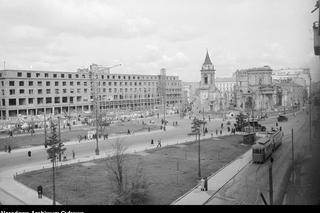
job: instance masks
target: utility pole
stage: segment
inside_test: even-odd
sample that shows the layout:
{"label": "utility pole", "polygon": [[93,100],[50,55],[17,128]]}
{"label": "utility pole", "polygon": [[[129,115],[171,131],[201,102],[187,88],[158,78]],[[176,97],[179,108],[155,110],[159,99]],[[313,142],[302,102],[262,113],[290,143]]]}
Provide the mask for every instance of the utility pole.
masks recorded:
{"label": "utility pole", "polygon": [[56,200],[55,193],[56,195],[55,190],[55,165],[56,157],[54,153],[54,158],[52,159],[53,167],[52,165],[53,173],[53,205],[56,205]]}
{"label": "utility pole", "polygon": [[270,159],[269,172],[269,193],[270,205],[273,205],[273,185],[272,172],[272,168],[273,160],[272,155]]}
{"label": "utility pole", "polygon": [[[311,117],[312,107],[311,92],[312,89],[311,84],[312,80],[311,79],[311,74],[309,73],[310,84],[309,99],[309,147],[311,151],[312,149],[312,145],[311,134],[312,130],[311,119],[312,115]],[[320,16],[319,14],[319,18],[320,20]],[[320,10],[319,13],[320,15]]]}
{"label": "utility pole", "polygon": [[294,150],[293,135],[293,127],[292,129],[292,172],[293,170],[292,175],[292,180],[294,184],[295,169],[294,168]]}
{"label": "utility pole", "polygon": [[200,135],[200,130],[199,128],[198,141],[198,176],[200,180],[201,176],[201,168],[200,159],[201,161],[200,156],[200,137],[201,133]]}
{"label": "utility pole", "polygon": [[47,136],[46,123],[46,114],[44,109],[44,129],[45,143],[45,148],[47,148]]}
{"label": "utility pole", "polygon": [[[60,116],[58,116],[58,125],[59,139],[59,143],[61,143],[61,136],[60,123]],[[61,153],[59,149],[59,160],[61,163]]]}

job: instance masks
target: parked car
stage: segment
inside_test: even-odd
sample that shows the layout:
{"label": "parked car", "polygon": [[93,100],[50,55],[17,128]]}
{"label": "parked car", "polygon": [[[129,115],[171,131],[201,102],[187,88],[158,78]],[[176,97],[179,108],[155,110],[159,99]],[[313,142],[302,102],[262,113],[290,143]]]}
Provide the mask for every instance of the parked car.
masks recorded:
{"label": "parked car", "polygon": [[287,117],[283,115],[279,115],[277,119],[279,121],[277,122],[288,121],[288,118]]}

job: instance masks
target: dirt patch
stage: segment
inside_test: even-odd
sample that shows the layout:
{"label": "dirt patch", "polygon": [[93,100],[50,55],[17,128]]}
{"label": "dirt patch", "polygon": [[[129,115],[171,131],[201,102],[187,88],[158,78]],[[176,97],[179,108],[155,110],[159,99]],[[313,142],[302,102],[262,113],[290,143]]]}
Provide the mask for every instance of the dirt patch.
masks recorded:
{"label": "dirt patch", "polygon": [[[149,199],[145,204],[150,205],[168,205],[188,191],[197,184],[198,174],[198,142],[190,142],[180,146],[174,145],[142,152],[144,154],[134,154],[128,155],[125,168],[129,171],[133,171],[139,163],[143,167],[144,173],[149,185],[148,195]],[[106,166],[106,159],[92,161],[95,165],[88,167],[81,166],[84,163],[64,166],[57,169],[56,182],[56,193],[57,201],[62,204],[85,205],[103,205],[110,204],[112,197],[111,183],[107,177]],[[210,139],[201,141],[201,170],[202,176],[208,176],[215,172],[223,166],[235,159],[248,150],[251,146],[244,146],[239,144],[240,136],[230,136],[218,141]],[[44,194],[49,197],[52,197],[52,178],[51,169],[45,169],[45,170],[29,172],[18,176],[17,180],[34,189],[40,184],[44,186]]]}

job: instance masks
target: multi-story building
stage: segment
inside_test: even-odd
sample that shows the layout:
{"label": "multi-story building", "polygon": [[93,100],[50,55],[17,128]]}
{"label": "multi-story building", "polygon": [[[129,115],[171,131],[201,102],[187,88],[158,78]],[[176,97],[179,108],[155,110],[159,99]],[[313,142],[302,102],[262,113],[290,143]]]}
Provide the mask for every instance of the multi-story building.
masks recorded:
{"label": "multi-story building", "polygon": [[233,105],[234,103],[235,93],[234,95],[235,90],[234,90],[236,83],[235,75],[231,77],[217,77],[215,80],[216,87],[218,88],[218,89],[223,95],[226,98],[228,106],[229,105]]}
{"label": "multi-story building", "polygon": [[[92,85],[96,85],[96,91],[100,101],[99,105],[101,110],[117,109],[129,109],[133,110],[159,107],[165,99],[167,106],[179,105],[181,101],[181,82],[177,76],[167,76],[164,71],[159,75],[121,74],[116,74],[99,72],[91,72],[91,69],[84,69],[73,72],[38,71],[30,70],[0,70],[0,83],[1,87],[0,100],[0,115],[1,119],[7,119],[19,115],[38,115],[44,112],[48,113],[59,114],[63,112],[78,112],[89,111],[93,109]],[[94,78],[89,77],[93,73]],[[162,88],[165,84],[165,89]]]}
{"label": "multi-story building", "polygon": [[254,68],[242,70],[237,70],[235,74],[236,76],[236,84],[235,88],[236,96],[236,106],[241,110],[271,110],[272,106],[276,103],[276,90],[272,84],[272,70],[268,65],[263,67]]}

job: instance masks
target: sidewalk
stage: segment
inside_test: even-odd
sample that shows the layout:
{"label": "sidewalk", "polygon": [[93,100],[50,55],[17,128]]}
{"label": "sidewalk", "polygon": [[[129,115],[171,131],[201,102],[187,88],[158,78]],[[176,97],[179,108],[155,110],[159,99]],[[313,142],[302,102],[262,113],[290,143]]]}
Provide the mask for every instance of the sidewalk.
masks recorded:
{"label": "sidewalk", "polygon": [[250,149],[237,159],[230,163],[226,165],[220,169],[208,178],[208,191],[201,191],[201,185],[199,184],[192,189],[184,195],[174,201],[171,205],[203,205],[216,193],[230,180],[242,170],[247,164],[251,162],[252,158],[252,150]]}

